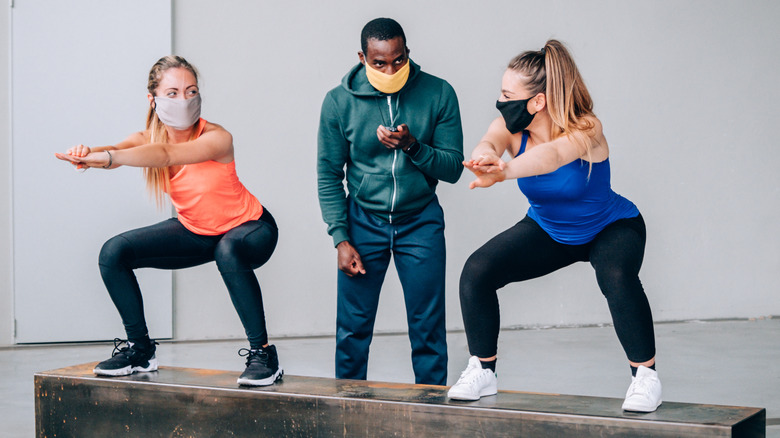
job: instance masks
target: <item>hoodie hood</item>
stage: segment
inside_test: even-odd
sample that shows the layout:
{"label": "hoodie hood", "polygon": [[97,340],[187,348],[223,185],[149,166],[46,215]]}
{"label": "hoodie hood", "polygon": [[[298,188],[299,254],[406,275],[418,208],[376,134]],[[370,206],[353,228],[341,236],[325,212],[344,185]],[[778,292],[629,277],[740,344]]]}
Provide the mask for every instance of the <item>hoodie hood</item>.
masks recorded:
{"label": "hoodie hood", "polygon": [[[364,70],[366,67],[361,63],[357,63],[342,79],[341,86],[353,95],[363,97],[382,96],[387,95],[375,89],[369,82]],[[402,89],[397,92],[399,93],[406,89],[416,78],[420,71],[420,67],[413,61],[409,58],[410,68],[409,77],[406,83]]]}

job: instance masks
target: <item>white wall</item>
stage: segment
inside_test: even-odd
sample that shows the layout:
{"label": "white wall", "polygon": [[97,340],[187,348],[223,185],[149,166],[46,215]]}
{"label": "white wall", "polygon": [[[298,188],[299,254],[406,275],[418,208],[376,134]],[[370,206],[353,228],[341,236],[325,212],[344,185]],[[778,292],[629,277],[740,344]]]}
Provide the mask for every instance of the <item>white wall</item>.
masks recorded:
{"label": "white wall", "polygon": [[10,9],[6,7],[0,7],[0,21],[3,25],[0,34],[0,158],[0,222],[0,345],[11,345],[14,339],[13,330],[13,302],[12,263],[13,255],[11,247],[12,243],[11,212],[11,185],[10,102],[9,92],[10,88],[9,78],[10,66]]}
{"label": "white wall", "polygon": [[[234,134],[239,177],[275,215],[280,226],[280,243],[271,261],[259,271],[271,336],[329,334],[334,332],[336,255],[321,219],[316,194],[316,133],[321,99],[357,60],[360,28],[376,16],[394,16],[405,28],[412,58],[425,70],[448,80],[459,93],[467,155],[497,113],[494,107],[505,62],[524,49],[539,49],[547,38],[559,38],[569,45],[594,98],[597,115],[602,119],[612,152],[613,188],[638,204],[648,225],[648,244],[642,276],[657,321],[780,315],[780,295],[774,281],[780,264],[780,234],[777,229],[780,151],[772,142],[773,119],[779,113],[780,92],[775,85],[779,63],[780,35],[774,22],[780,14],[780,4],[771,0],[740,3],[722,0],[630,2],[614,1],[400,1],[278,2],[186,0],[174,2],[174,49],[201,69],[205,118],[223,125]],[[447,222],[448,256],[448,327],[462,328],[456,283],[465,260],[478,246],[522,217],[528,205],[512,182],[486,190],[468,191],[468,174],[456,185],[440,184],[439,193]],[[609,314],[588,264],[580,264],[549,277],[505,288],[500,294],[503,326],[609,323]],[[174,334],[179,340],[244,336],[214,264],[178,272],[175,276]],[[389,272],[376,328],[380,331],[403,331],[405,324],[400,288],[394,273]],[[4,290],[0,298],[0,317],[9,313],[11,294]],[[7,177],[0,181],[0,201],[8,205]],[[7,253],[0,254],[0,273],[9,271]],[[0,127],[7,126],[7,114],[0,108]],[[9,340],[2,324],[0,344]],[[7,154],[7,138],[0,145]]]}

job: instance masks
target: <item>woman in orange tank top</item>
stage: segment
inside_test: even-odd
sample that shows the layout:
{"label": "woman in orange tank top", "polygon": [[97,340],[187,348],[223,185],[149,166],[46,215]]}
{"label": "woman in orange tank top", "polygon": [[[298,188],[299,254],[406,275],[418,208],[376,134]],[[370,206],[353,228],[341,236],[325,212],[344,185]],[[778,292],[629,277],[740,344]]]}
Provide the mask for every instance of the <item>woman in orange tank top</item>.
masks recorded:
{"label": "woman in orange tank top", "polygon": [[81,169],[94,168],[112,169],[124,165],[144,168],[147,184],[160,204],[167,193],[177,212],[177,217],[146,227],[125,232],[107,241],[101,250],[99,260],[101,275],[111,298],[120,313],[127,335],[126,340],[115,339],[115,348],[111,358],[98,364],[94,370],[97,375],[116,376],[157,370],[156,344],[149,336],[144,316],[141,291],[132,270],[139,268],[179,269],[215,261],[246,332],[250,348],[239,350],[239,355],[247,357],[245,370],[238,380],[238,384],[253,386],[269,385],[282,378],[283,372],[279,364],[275,346],[268,343],[261,291],[254,271],[269,259],[277,244],[278,232],[274,218],[240,182],[236,174],[232,136],[223,128],[200,118],[200,98],[196,69],[182,57],[167,56],[160,59],[150,70],[148,88],[149,107],[146,130],[135,133],[116,145],[91,148],[80,144],[55,157],[70,162]]}

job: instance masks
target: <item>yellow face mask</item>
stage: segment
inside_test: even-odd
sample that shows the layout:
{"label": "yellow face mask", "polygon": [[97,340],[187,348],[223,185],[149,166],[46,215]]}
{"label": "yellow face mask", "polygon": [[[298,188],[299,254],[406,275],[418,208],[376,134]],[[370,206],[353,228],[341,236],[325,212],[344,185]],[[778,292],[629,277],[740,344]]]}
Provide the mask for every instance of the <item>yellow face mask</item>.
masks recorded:
{"label": "yellow face mask", "polygon": [[410,70],[410,63],[408,59],[406,64],[393,75],[389,75],[379,71],[369,66],[367,62],[365,64],[366,75],[369,82],[372,86],[382,93],[391,94],[398,92],[404,86],[408,79]]}

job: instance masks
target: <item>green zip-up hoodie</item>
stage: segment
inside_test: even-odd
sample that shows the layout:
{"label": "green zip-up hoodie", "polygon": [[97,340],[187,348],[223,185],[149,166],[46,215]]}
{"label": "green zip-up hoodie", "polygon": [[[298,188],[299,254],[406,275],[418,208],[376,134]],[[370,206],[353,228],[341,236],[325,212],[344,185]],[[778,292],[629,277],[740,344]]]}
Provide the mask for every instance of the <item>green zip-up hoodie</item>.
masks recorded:
{"label": "green zip-up hoodie", "polygon": [[[343,79],[341,85],[328,92],[322,106],[318,137],[318,195],[323,218],[335,245],[348,239],[347,204],[343,182],[346,168],[347,191],[360,207],[385,222],[397,222],[422,210],[433,199],[438,179],[455,184],[463,170],[463,136],[458,102],[454,90],[446,81],[421,71],[419,66],[410,60],[411,65],[409,79],[401,90],[391,95],[379,92],[368,81],[362,63],[353,67]],[[406,123],[411,133],[421,145],[413,157],[403,151],[387,149],[378,139],[376,132],[379,125],[396,126]]]}

